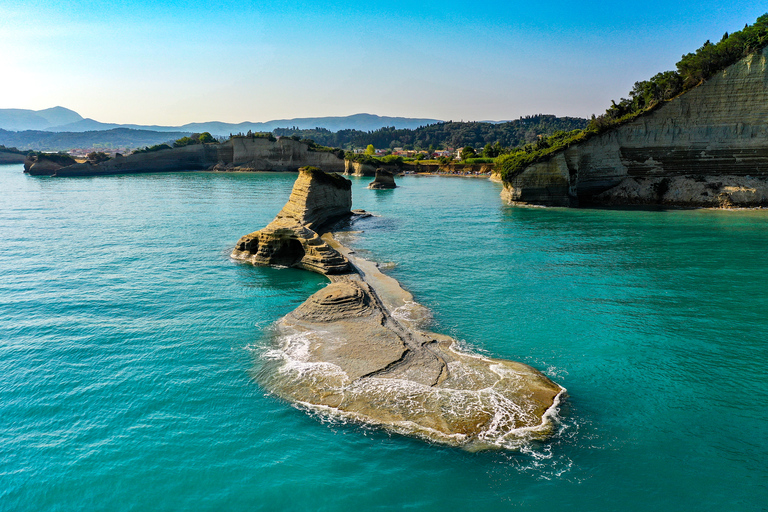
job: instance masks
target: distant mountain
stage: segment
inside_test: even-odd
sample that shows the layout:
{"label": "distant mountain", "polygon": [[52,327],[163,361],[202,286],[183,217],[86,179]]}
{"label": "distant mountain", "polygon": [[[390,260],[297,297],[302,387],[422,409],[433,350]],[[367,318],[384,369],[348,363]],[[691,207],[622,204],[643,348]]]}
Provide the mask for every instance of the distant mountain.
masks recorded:
{"label": "distant mountain", "polygon": [[0,129],[0,144],[9,147],[15,147],[21,150],[64,151],[76,148],[109,147],[114,148],[134,148],[154,145],[173,141],[191,134],[187,132],[161,132],[146,130],[137,130],[125,128],[117,128],[112,130],[77,132],[52,132],[40,130],[10,131]]}
{"label": "distant mountain", "polygon": [[59,106],[51,108],[37,111],[24,109],[0,109],[0,128],[7,130],[19,131],[26,130],[41,130],[60,125],[74,123],[83,119],[80,115],[71,110]]}
{"label": "distant mountain", "polygon": [[[42,128],[47,131],[66,132],[74,132],[106,130],[117,128],[127,128],[165,132],[176,132],[180,131],[197,133],[208,132],[217,136],[226,136],[230,134],[245,133],[250,130],[256,132],[269,132],[277,128],[293,128],[304,129],[325,128],[332,131],[347,129],[353,129],[363,131],[372,131],[385,127],[408,128],[413,129],[441,121],[433,119],[427,119],[381,116],[369,114],[356,114],[351,116],[284,119],[265,122],[247,122],[237,123],[211,122],[191,123],[180,126],[166,126],[102,123],[89,118],[87,119],[80,118],[68,124],[64,124]],[[5,127],[0,122],[0,128],[11,129]]]}

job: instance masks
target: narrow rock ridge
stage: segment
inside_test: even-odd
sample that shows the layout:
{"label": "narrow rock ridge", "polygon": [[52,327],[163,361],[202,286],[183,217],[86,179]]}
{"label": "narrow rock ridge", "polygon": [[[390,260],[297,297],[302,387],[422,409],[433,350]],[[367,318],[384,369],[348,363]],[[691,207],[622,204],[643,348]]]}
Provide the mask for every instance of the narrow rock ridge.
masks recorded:
{"label": "narrow rock ridge", "polygon": [[[524,364],[474,355],[460,350],[452,338],[423,330],[429,318],[428,310],[414,302],[412,296],[393,279],[381,273],[375,263],[356,257],[329,232],[318,238],[328,254],[333,254],[347,264],[344,272],[327,272],[327,265],[297,263],[293,265],[327,274],[332,282],[276,323],[271,347],[265,354],[265,363],[258,380],[274,394],[314,411],[334,417],[382,427],[395,432],[472,450],[492,448],[518,448],[534,439],[542,439],[551,433],[558,405],[565,390],[531,367]],[[351,197],[337,192],[342,189],[337,180],[342,179],[302,170],[287,205],[267,228],[242,238],[232,256],[259,264],[286,264],[266,255],[256,257],[246,250],[246,245],[286,239],[300,240],[305,234],[299,218],[325,226],[345,207],[348,214]],[[302,206],[302,200],[313,203],[315,195],[326,198],[331,216],[322,216],[316,208]],[[274,223],[291,222],[294,235],[275,235]]]}

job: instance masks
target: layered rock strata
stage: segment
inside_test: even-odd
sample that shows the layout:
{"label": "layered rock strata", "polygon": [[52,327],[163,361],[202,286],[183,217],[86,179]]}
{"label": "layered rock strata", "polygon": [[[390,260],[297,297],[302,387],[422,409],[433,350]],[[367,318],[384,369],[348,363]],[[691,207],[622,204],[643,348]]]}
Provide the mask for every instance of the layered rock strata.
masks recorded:
{"label": "layered rock strata", "polygon": [[263,229],[241,237],[232,253],[233,258],[261,265],[277,265],[301,268],[325,274],[334,274],[348,271],[349,265],[348,261],[319,237],[318,231],[329,223],[351,215],[351,182],[335,174],[326,174],[315,168],[301,168],[288,202],[271,223]]}
{"label": "layered rock strata", "polygon": [[376,171],[374,180],[370,183],[367,188],[372,189],[393,189],[397,187],[395,181],[394,176],[391,172],[378,168]]}
{"label": "layered rock strata", "polygon": [[[660,202],[664,204],[699,205],[713,204],[712,191],[702,190],[694,197],[683,189],[695,189],[700,182],[722,183],[717,195],[725,194],[724,202],[749,206],[767,205],[761,193],[745,194],[737,181],[749,177],[752,189],[765,189],[768,179],[768,73],[766,68],[767,48],[725,69],[701,85],[626,124],[562,151],[547,161],[532,164],[505,184],[502,196],[507,202],[568,206],[598,203]],[[626,192],[633,182],[646,189],[666,178],[670,187],[668,193],[659,195],[657,190],[640,196]],[[731,188],[737,191],[736,195],[731,195]]]}
{"label": "layered rock strata", "polygon": [[[265,354],[266,363],[259,376],[260,382],[276,395],[317,412],[383,427],[396,432],[469,449],[516,448],[533,439],[545,438],[551,431],[556,410],[565,390],[531,367],[520,363],[473,355],[459,350],[455,339],[423,330],[430,314],[392,279],[382,274],[374,263],[356,257],[327,232],[321,239],[329,248],[350,264],[348,271],[329,276],[331,283],[276,323],[272,347]],[[312,210],[301,206],[302,200],[311,199],[311,194],[300,191],[314,187],[314,181],[323,179],[321,174],[301,172],[288,204],[277,217],[298,220],[302,216],[294,212]],[[347,207],[347,196],[333,194],[340,203],[329,208],[336,213]],[[241,238],[233,255],[239,258],[243,241],[256,239],[252,234]],[[310,224],[327,218],[310,215],[303,218]],[[303,267],[323,272],[316,265]],[[269,258],[261,258],[255,263],[267,263]]]}

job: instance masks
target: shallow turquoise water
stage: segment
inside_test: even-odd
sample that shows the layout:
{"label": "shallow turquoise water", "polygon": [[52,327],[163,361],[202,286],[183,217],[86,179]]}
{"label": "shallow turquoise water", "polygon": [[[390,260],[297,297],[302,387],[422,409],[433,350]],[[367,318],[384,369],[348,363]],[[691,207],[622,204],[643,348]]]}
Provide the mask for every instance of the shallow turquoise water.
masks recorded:
{"label": "shallow turquoise water", "polygon": [[768,499],[768,318],[768,212],[571,210],[503,207],[498,186],[483,180],[408,177],[393,191],[368,191],[366,179],[354,179],[354,205],[379,215],[357,223],[353,246],[380,263],[434,313],[434,328],[489,354],[531,363],[570,390],[557,437],[521,453],[496,452],[468,453],[353,425],[323,421],[265,394],[252,378],[259,365],[259,349],[269,325],[326,283],[323,277],[292,269],[257,268],[231,262],[227,256],[238,237],[266,225],[287,199],[295,174],[204,174],[200,173],[65,179],[27,177],[18,166],[0,166],[0,510],[393,510],[765,510]]}

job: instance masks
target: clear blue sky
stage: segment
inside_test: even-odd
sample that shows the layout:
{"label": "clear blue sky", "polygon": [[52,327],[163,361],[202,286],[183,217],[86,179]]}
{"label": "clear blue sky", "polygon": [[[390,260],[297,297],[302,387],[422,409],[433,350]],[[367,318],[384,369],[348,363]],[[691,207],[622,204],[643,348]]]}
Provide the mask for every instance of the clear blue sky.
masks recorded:
{"label": "clear blue sky", "polygon": [[634,82],[672,68],[683,53],[696,50],[706,39],[719,40],[725,31],[736,31],[768,11],[768,0],[743,2],[699,0],[624,2],[443,1],[404,2],[399,0],[356,2],[340,1],[183,1],[0,0],[0,108],[40,109],[61,105],[103,122],[177,125],[189,122],[218,120],[233,122],[360,113],[459,120],[514,119],[522,115],[545,113],[585,117],[605,110],[611,100],[626,96]]}

